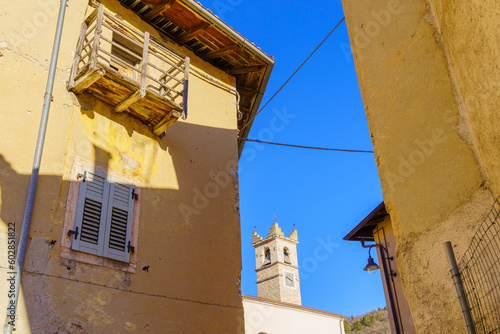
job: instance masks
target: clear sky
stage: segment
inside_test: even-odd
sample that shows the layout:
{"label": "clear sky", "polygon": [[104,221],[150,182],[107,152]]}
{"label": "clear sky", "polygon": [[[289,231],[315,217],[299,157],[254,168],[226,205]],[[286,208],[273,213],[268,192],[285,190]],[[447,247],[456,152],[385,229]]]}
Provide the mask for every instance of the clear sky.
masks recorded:
{"label": "clear sky", "polygon": [[[257,296],[254,250],[251,237],[255,225],[260,236],[265,236],[271,227],[274,214],[284,234],[290,234],[295,223],[299,239],[298,251],[303,305],[348,316],[360,314],[386,305],[380,275],[371,275],[363,271],[368,255],[368,249],[362,249],[360,243],[343,241],[343,237],[383,200],[373,154],[320,151],[267,145],[248,142],[240,160],[240,200],[243,266],[242,277],[242,293]],[[349,45],[346,26],[344,21],[322,46],[287,85],[255,119],[249,137],[266,141],[333,148],[373,150]],[[276,63],[262,104],[267,101],[343,17],[341,0],[300,1],[296,0],[201,0],[202,4],[241,34],[275,59]]]}

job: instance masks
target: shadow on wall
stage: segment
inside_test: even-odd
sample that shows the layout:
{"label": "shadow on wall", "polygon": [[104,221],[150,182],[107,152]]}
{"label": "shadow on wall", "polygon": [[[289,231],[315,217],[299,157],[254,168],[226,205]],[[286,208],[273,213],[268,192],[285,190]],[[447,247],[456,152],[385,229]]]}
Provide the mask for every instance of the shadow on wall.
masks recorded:
{"label": "shadow on wall", "polygon": [[[239,293],[239,275],[241,267],[237,167],[237,131],[178,122],[171,127],[162,139],[154,136],[148,128],[126,114],[114,114],[107,108],[102,108],[104,116],[128,128],[131,123],[137,123],[127,132],[131,137],[133,130],[157,141],[162,150],[173,160],[174,171],[158,165],[156,173],[176,173],[178,189],[141,187],[137,252],[138,262],[135,274],[60,258],[63,226],[70,184],[82,181],[63,179],[62,175],[40,175],[28,245],[22,288],[31,328],[45,328],[54,332],[79,330],[98,331],[104,327],[95,327],[95,316],[110,320],[116,330],[130,330],[126,324],[135,321],[164,326],[168,325],[176,331],[186,330],[186,326],[194,326],[189,331],[196,332],[204,322],[209,329],[214,319],[227,315],[227,306],[235,312],[234,319],[243,315]],[[17,173],[4,155],[0,154],[1,218],[4,224],[15,222],[16,234],[20,233],[30,175]],[[102,147],[93,146],[94,161],[108,168],[110,160],[118,158]],[[80,99],[83,117],[94,118],[93,102]],[[158,309],[167,310],[170,316],[166,318],[154,314]],[[111,290],[75,280],[97,283],[116,288]],[[165,298],[140,296],[141,292],[173,297]],[[107,296],[101,305],[97,301],[103,293]],[[193,322],[194,315],[200,319]],[[131,290],[137,293],[119,290]]]}

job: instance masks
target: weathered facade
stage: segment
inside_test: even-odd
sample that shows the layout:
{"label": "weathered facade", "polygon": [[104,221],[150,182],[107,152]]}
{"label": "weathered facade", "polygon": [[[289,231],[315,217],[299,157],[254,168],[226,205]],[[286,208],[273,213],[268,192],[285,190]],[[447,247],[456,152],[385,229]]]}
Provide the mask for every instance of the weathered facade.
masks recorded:
{"label": "weathered facade", "polygon": [[460,0],[450,1],[421,0],[417,1],[343,1],[354,60],[373,144],[386,207],[390,216],[397,244],[396,250],[403,287],[417,332],[422,333],[447,332],[460,333],[466,330],[443,248],[443,242],[452,241],[458,260],[462,257],[479,225],[500,193],[499,117],[496,109],[500,102],[498,87],[500,80],[498,32],[500,25],[498,1],[469,2]]}
{"label": "weathered facade", "polygon": [[[266,86],[274,61],[194,1],[125,1],[105,0],[101,7],[103,25],[99,26],[99,2],[70,1],[67,8],[43,155],[15,323],[18,333],[120,333],[148,331],[154,333],[244,333],[243,310],[239,287],[241,266],[238,185],[239,136],[245,136]],[[6,315],[8,284],[7,240],[10,226],[15,226],[16,238],[21,229],[54,32],[59,1],[34,1],[3,4],[0,25],[0,93],[3,102],[0,108],[0,182],[1,200],[0,215],[1,281],[0,314]]]}

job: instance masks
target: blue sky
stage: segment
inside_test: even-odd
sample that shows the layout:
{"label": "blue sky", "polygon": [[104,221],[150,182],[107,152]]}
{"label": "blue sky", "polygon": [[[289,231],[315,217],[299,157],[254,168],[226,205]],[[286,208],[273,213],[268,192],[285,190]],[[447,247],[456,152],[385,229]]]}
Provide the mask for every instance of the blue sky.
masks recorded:
{"label": "blue sky", "polygon": [[[299,236],[298,252],[303,305],[350,316],[360,314],[385,305],[380,275],[369,275],[361,269],[366,265],[368,251],[361,248],[360,242],[346,242],[341,239],[383,200],[373,154],[320,151],[247,143],[240,161],[240,198],[243,266],[242,277],[242,293],[257,296],[254,249],[251,245],[251,235],[255,225],[259,235],[266,235],[272,224],[274,214],[285,234],[290,233],[295,223]],[[248,138],[301,145],[350,149],[373,150],[349,45],[346,26],[344,21],[289,83],[257,117]],[[263,102],[267,101],[343,17],[341,0],[320,0],[312,2],[289,0],[202,0],[202,4],[269,55],[274,57],[276,62]]]}

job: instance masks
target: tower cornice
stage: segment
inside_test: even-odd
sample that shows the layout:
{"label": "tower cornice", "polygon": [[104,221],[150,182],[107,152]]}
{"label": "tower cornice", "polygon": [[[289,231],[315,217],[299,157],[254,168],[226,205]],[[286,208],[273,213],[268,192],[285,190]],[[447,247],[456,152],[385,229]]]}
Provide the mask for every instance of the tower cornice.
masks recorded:
{"label": "tower cornice", "polygon": [[299,243],[298,240],[294,240],[294,239],[283,236],[276,235],[272,235],[264,239],[262,239],[253,243],[252,244],[253,247],[256,247],[274,240],[276,239],[280,239],[285,240],[292,243],[296,245]]}
{"label": "tower cornice", "polygon": [[298,270],[300,267],[285,263],[279,262],[275,262],[273,263],[260,268],[254,270],[257,272],[261,271],[274,266],[277,265],[281,265],[287,267],[293,268]]}

